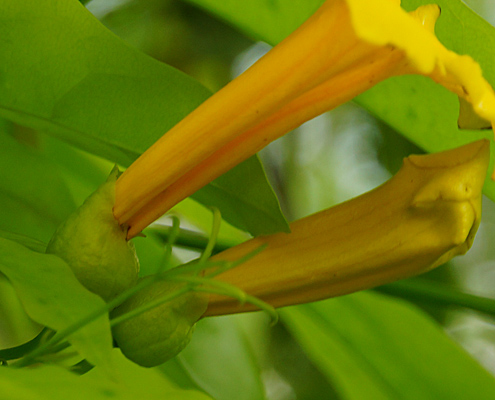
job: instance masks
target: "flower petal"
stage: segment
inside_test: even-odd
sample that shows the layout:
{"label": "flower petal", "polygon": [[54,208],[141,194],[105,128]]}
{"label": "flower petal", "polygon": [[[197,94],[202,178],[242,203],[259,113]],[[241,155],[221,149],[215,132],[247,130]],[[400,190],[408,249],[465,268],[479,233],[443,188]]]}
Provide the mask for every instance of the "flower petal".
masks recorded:
{"label": "flower petal", "polygon": [[391,45],[405,52],[408,60],[415,72],[429,76],[471,103],[476,113],[485,120],[495,121],[495,96],[491,87],[482,76],[481,68],[471,57],[457,54],[446,49],[435,36],[433,28],[436,20],[440,14],[440,8],[433,4],[421,7],[410,15],[398,6],[396,1],[386,0],[345,0],[350,10],[350,15],[354,29],[358,37],[371,43],[380,46]]}
{"label": "flower petal", "polygon": [[[373,287],[425,272],[468,250],[472,243],[481,218],[481,193],[489,160],[489,141],[481,140],[450,151],[423,156],[411,156],[405,159],[403,167],[393,178],[377,189],[337,206],[294,222],[289,234],[282,233],[253,239],[216,255],[213,259],[231,261],[239,259],[260,246],[267,245],[266,249],[234,269],[218,275],[218,279],[239,287],[247,293],[278,307],[319,300]],[[218,315],[252,310],[252,305],[240,305],[237,301],[212,294],[206,315]]]}

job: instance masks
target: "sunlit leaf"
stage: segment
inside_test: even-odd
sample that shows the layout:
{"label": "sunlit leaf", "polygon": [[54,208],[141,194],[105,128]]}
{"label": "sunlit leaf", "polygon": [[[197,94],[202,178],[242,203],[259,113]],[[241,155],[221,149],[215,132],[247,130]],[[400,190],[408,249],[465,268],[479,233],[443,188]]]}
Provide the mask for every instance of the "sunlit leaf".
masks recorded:
{"label": "sunlit leaf", "polygon": [[[60,331],[88,316],[92,312],[105,306],[103,300],[83,287],[75,277],[69,266],[59,258],[55,256],[34,252],[15,242],[0,238],[0,269],[12,283],[17,294],[28,314],[32,319],[55,330]],[[69,336],[68,340],[88,361],[95,365],[100,365],[105,368],[110,368],[112,343],[108,318],[105,314]]]}
{"label": "sunlit leaf", "polygon": [[149,57],[129,47],[105,28],[77,1],[53,0],[42,4],[28,0],[8,0],[0,6],[1,35],[0,50],[2,85],[0,97],[0,112],[8,118],[22,124],[45,130],[87,150],[127,165],[142,151],[209,95],[208,91],[188,76]]}
{"label": "sunlit leaf", "polygon": [[[203,232],[208,233],[211,231],[212,221],[212,211],[206,207],[193,200],[188,198],[173,208],[173,211],[180,216],[184,216],[188,222],[192,224]],[[249,235],[245,232],[238,229],[229,224],[222,222],[217,240],[221,242],[221,241],[225,240],[234,245],[242,242],[249,238]]]}
{"label": "sunlit leaf", "polygon": [[252,346],[236,317],[224,317],[220,318],[211,318],[200,321],[197,326],[191,342],[177,358],[191,377],[199,386],[217,400],[265,400],[263,383],[261,377],[259,360],[256,359]]}
{"label": "sunlit leaf", "polygon": [[369,292],[361,292],[356,294],[283,310],[281,314],[283,320],[313,361],[345,399],[388,399],[392,400],[409,399],[469,399],[475,396],[477,400],[493,399],[495,395],[495,379],[454,342],[426,315],[407,303]]}
{"label": "sunlit leaf", "polygon": [[[163,374],[157,369],[144,368],[137,365],[126,359],[118,349],[115,349],[113,353],[116,377],[120,382],[120,387],[128,390],[132,394],[134,399],[149,399],[194,400],[212,400],[206,394],[193,390],[186,390],[180,389]],[[81,378],[90,385],[93,380],[107,381],[107,376],[101,370],[95,368]]]}
{"label": "sunlit leaf", "polygon": [[38,152],[18,142],[10,135],[0,128],[0,148],[2,152],[0,159],[0,199],[2,206],[0,210],[0,229],[30,236],[47,242],[56,228],[75,208],[74,200],[61,177],[57,166]]}
{"label": "sunlit leaf", "polygon": [[42,242],[32,238],[28,236],[18,234],[6,231],[0,230],[0,238],[7,239],[16,242],[33,251],[41,253],[44,253],[46,249],[46,244]]}
{"label": "sunlit leaf", "polygon": [[117,371],[118,379],[113,381],[103,374],[91,372],[81,377],[61,368],[53,366],[44,366],[28,369],[0,368],[0,398],[4,399],[15,400],[103,400],[113,399],[118,400],[131,400],[142,399],[157,400],[161,399],[174,400],[208,400],[209,397],[199,392],[187,391],[171,387],[169,383],[157,374],[150,370],[139,370],[128,362],[124,364],[124,360],[119,360]]}
{"label": "sunlit leaf", "polygon": [[[0,275],[0,349],[10,348],[18,346],[30,340],[40,332],[41,327],[37,324],[28,316],[19,300],[17,295],[10,282],[1,272]],[[0,354],[0,359],[3,357]]]}
{"label": "sunlit leaf", "polygon": [[[236,226],[255,235],[275,233],[281,231],[290,232],[289,226],[283,217],[278,203],[272,189],[258,177],[264,175],[263,168],[257,159],[252,157],[237,167],[239,175],[225,174],[191,197],[206,205],[219,207],[222,211],[222,217],[229,221],[236,221]],[[250,189],[249,196],[246,196],[245,186],[248,181]]]}
{"label": "sunlit leaf", "polygon": [[116,163],[106,160],[81,150],[65,142],[48,135],[41,135],[43,140],[42,143],[43,155],[59,167],[60,172],[65,180],[67,186],[75,200],[75,205],[80,206],[87,197],[100,185],[105,181]]}
{"label": "sunlit leaf", "polygon": [[290,1],[270,0],[253,0],[242,2],[234,0],[185,0],[190,3],[194,4],[230,22],[245,32],[254,39],[261,40],[273,45],[281,41],[310,16],[322,4],[324,0],[294,0]]}

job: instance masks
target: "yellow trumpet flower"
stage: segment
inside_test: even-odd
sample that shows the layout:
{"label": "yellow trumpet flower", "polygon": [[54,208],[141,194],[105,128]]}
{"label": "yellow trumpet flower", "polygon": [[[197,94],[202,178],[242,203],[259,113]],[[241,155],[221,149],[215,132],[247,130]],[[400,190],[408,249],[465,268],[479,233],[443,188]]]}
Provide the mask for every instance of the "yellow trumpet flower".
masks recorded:
{"label": "yellow trumpet flower", "polygon": [[308,120],[349,100],[388,77],[413,73],[427,76],[454,92],[467,102],[481,119],[495,122],[495,97],[492,89],[482,76],[480,67],[468,56],[458,55],[446,49],[435,36],[433,30],[440,9],[435,5],[424,6],[409,14],[400,8],[400,2],[393,0],[328,0],[302,26],[269,52],[248,70],[206,101],[169,131],[128,168],[117,181],[114,214],[120,224],[129,225],[128,239],[134,236],[177,203],[252,155],[272,141]]}
{"label": "yellow trumpet flower", "polygon": [[[423,273],[467,251],[471,245],[480,222],[481,212],[481,193],[489,162],[489,140],[481,140],[450,151],[422,156],[411,156],[405,159],[402,169],[390,180],[374,190],[342,204],[292,223],[290,233],[281,233],[252,239],[216,255],[213,260],[235,261],[264,245],[265,249],[246,262],[233,269],[218,275],[216,279],[235,285],[247,293],[277,307],[314,301],[347,294]],[[205,316],[220,315],[253,310],[254,305],[240,303],[234,299],[212,294]]]}

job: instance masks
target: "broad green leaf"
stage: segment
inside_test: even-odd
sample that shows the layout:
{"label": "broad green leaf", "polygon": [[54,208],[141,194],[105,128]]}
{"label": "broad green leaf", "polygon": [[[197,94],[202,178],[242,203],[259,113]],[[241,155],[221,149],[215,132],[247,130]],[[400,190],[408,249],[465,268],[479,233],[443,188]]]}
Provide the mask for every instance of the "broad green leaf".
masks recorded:
{"label": "broad green leaf", "polygon": [[273,45],[281,41],[310,16],[323,2],[323,0],[293,0],[289,1],[279,0],[253,0],[241,2],[234,0],[184,0],[190,3],[194,4],[216,15],[238,27],[252,38],[258,40],[264,41]]}
{"label": "broad green leaf", "polygon": [[61,177],[57,166],[34,149],[30,148],[18,142],[10,135],[0,128],[0,146],[2,153],[0,160],[0,201],[2,205],[0,209],[0,229],[30,236],[47,242],[56,228],[75,208],[74,200]]}
{"label": "broad green leaf", "polygon": [[[47,2],[28,0],[6,0],[0,6],[0,115],[19,124],[47,132],[92,153],[127,166],[169,129],[210,95],[209,91],[188,76],[131,48],[105,28],[77,0],[51,0]],[[255,203],[248,198],[264,186],[269,186],[262,172],[247,181],[239,169],[233,169],[229,174],[232,180],[243,183],[237,196],[249,199],[248,204]],[[272,207],[269,211],[278,231],[287,229],[286,223],[278,207]],[[265,234],[264,222],[252,223],[252,235]],[[245,221],[228,212],[232,224],[245,225]],[[233,207],[228,199],[223,199],[219,206]],[[269,188],[262,191],[268,196],[273,196]],[[245,207],[243,203],[235,205],[240,208]],[[260,163],[254,158],[250,163]]]}
{"label": "broad green leaf", "polygon": [[115,165],[115,163],[82,151],[67,143],[47,135],[40,135],[43,139],[42,143],[43,155],[59,167],[60,173],[65,180],[67,186],[75,200],[76,206],[80,206],[95,189],[105,181]]}
{"label": "broad green leaf", "polygon": [[[101,298],[85,289],[75,277],[69,266],[59,258],[55,256],[34,252],[15,242],[0,238],[0,272],[4,273],[12,284],[28,315],[37,322],[58,331],[62,330],[86,317],[95,310],[102,309],[105,304]],[[110,369],[112,342],[108,316],[104,315],[85,326],[68,337],[68,341],[91,363]]]}
{"label": "broad green leaf", "polygon": [[[117,378],[120,382],[120,386],[129,390],[133,394],[135,399],[155,399],[190,400],[212,400],[208,396],[195,390],[185,390],[179,388],[162,373],[157,369],[152,369],[141,367],[128,360],[124,357],[119,349],[115,349],[113,352],[114,363],[115,367],[114,371]],[[107,378],[105,373],[98,368],[94,368],[81,378],[84,381],[91,385],[91,380],[98,379],[104,382]]]}
{"label": "broad green leaf", "polygon": [[0,40],[1,78],[0,111],[4,116],[21,124],[46,131],[91,152],[125,165],[133,161],[140,152],[145,149],[192,109],[211,94],[198,83],[184,74],[153,59],[129,47],[100,24],[77,0],[53,0],[41,3],[30,0],[7,0],[0,7]]}
{"label": "broad green leaf", "polygon": [[[237,171],[241,174],[237,176],[228,174],[222,176],[191,197],[206,205],[219,207],[222,212],[222,217],[229,221],[236,221],[236,226],[255,235],[275,233],[281,231],[290,232],[289,224],[283,219],[279,204],[273,191],[263,180],[257,178],[265,175],[264,171],[257,158],[251,158],[238,166]],[[249,181],[249,196],[245,196],[245,186]]]}
{"label": "broad green leaf", "polygon": [[495,398],[495,379],[447,336],[433,320],[410,304],[370,292],[361,292],[355,294],[308,305],[282,310],[281,317],[312,360],[334,385],[345,399],[387,399],[391,400],[412,399],[432,400],[469,399],[486,400]]}
{"label": "broad green leaf", "polygon": [[190,376],[200,387],[217,400],[265,400],[263,383],[261,379],[261,368],[253,350],[252,345],[246,336],[239,320],[242,316],[206,318],[198,323],[190,344],[179,354],[178,359]]}
{"label": "broad green leaf", "polygon": [[195,390],[199,388],[198,386],[189,375],[180,362],[177,357],[175,357],[163,364],[162,364],[156,368],[169,380],[182,389]]}
{"label": "broad green leaf", "polygon": [[41,327],[30,318],[26,313],[18,297],[9,280],[0,272],[0,349],[10,348],[18,346],[30,340],[40,332]]}
{"label": "broad green leaf", "polygon": [[[410,140],[424,149],[431,152],[452,148],[484,137],[493,138],[493,132],[459,131],[457,127],[458,101],[455,95],[426,78],[417,76],[388,79],[357,98],[356,102]],[[186,0],[206,9],[231,23],[252,37],[274,45],[293,31],[322,4],[324,0],[288,1],[258,0],[247,2],[207,0]],[[461,54],[468,54],[480,63],[488,81],[495,85],[495,67],[493,61],[495,57],[495,29],[472,11],[460,0],[438,0],[432,2],[441,5],[442,12],[437,24],[436,33],[442,43],[448,48]],[[433,3],[429,0],[402,0],[402,6],[407,10],[412,10],[421,5]],[[487,178],[484,189],[486,195],[495,201],[495,183]],[[492,151],[492,169],[495,152]]]}
{"label": "broad green leaf", "polygon": [[168,382],[161,378],[152,370],[137,370],[133,368],[127,370],[128,363],[122,368],[116,368],[120,379],[116,380],[111,380],[104,375],[91,372],[83,376],[79,376],[59,367],[44,365],[36,368],[24,369],[17,369],[2,367],[0,371],[0,398],[12,400],[106,400],[110,399],[121,400],[133,400],[140,399],[159,400],[163,399],[172,400],[206,400],[210,398],[202,393],[171,388]]}
{"label": "broad green leaf", "polygon": [[[196,201],[188,198],[173,208],[173,211],[181,216],[184,216],[188,222],[192,224],[200,230],[208,234],[211,232],[212,222],[212,211]],[[245,232],[223,221],[220,227],[218,239],[219,242],[225,241],[233,244],[237,244],[241,243],[249,238],[249,235]]]}
{"label": "broad green leaf", "polygon": [[42,242],[27,236],[14,233],[6,231],[0,230],[0,238],[7,239],[16,242],[33,251],[41,253],[44,253],[46,249],[46,244]]}

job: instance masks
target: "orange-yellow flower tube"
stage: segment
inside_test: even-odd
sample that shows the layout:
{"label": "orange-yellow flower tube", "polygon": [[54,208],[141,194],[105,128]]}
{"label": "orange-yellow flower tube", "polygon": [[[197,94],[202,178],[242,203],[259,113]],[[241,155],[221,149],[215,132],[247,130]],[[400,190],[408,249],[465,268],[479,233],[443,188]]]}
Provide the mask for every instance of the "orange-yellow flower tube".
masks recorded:
{"label": "orange-yellow flower tube", "polygon": [[439,14],[438,6],[424,6],[409,14],[402,10],[396,0],[327,0],[313,16],[248,70],[206,101],[168,132],[137,160],[117,181],[114,214],[119,222],[130,226],[128,237],[132,237],[178,202],[253,154],[272,141],[308,120],[347,101],[390,76],[413,73],[428,76],[465,99],[482,119],[495,122],[495,96],[490,86],[483,78],[479,66],[469,56],[460,56],[448,50],[438,41],[433,32],[435,21]]}
{"label": "orange-yellow flower tube", "polygon": [[[481,218],[481,193],[489,162],[489,144],[487,140],[481,140],[450,151],[423,156],[411,156],[405,159],[402,169],[390,180],[378,188],[359,197],[293,223],[289,234],[283,233],[255,238],[216,255],[213,260],[236,261],[264,244],[265,249],[246,262],[233,269],[218,275],[216,279],[235,285],[247,293],[278,307],[324,299],[374,287],[425,272],[468,250],[472,243]],[[218,295],[211,295],[206,315],[220,315],[253,310],[252,304],[241,304],[236,300]]]}

